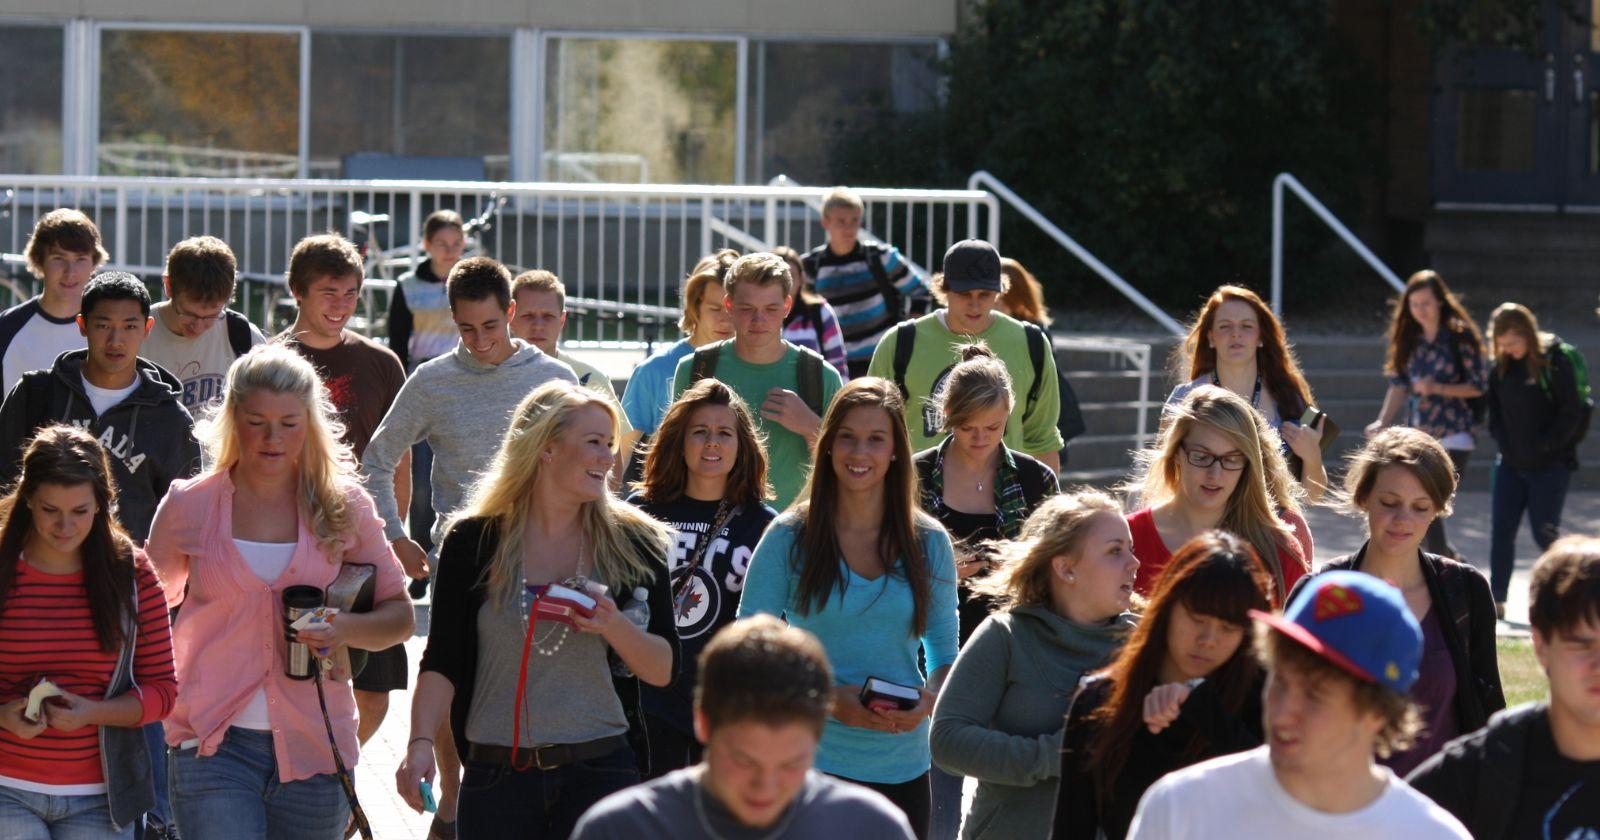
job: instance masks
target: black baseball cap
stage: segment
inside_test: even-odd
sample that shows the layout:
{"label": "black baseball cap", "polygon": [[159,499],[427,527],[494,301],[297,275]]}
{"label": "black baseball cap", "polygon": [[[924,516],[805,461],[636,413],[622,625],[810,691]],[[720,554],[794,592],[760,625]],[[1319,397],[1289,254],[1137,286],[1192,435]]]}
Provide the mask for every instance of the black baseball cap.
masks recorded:
{"label": "black baseball cap", "polygon": [[986,241],[975,239],[966,239],[953,244],[944,255],[942,272],[946,289],[950,292],[964,292],[980,290],[1002,291],[1001,260],[998,251]]}

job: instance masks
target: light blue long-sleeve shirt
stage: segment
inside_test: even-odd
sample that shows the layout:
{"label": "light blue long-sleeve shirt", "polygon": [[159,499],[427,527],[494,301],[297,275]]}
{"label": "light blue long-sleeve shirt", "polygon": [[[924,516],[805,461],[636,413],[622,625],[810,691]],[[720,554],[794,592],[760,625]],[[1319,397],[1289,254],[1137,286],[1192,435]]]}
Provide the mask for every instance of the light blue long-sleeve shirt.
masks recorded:
{"label": "light blue long-sleeve shirt", "polygon": [[[838,560],[844,580],[843,593],[834,592],[822,608],[803,615],[795,606],[801,570],[791,560],[791,551],[800,533],[797,519],[790,513],[775,519],[758,545],[751,560],[738,612],[740,617],[761,613],[776,615],[817,636],[828,653],[837,685],[862,685],[870,676],[904,685],[921,687],[926,680],[919,666],[919,649],[924,652],[929,673],[953,663],[958,651],[957,580],[950,538],[938,525],[918,527],[932,583],[925,632],[920,638],[912,634],[913,596],[898,562],[894,572],[871,581],[852,572],[842,558]],[[815,766],[825,772],[863,782],[898,784],[914,779],[930,769],[929,721],[925,720],[912,732],[896,734],[848,726],[830,717],[825,726]]]}
{"label": "light blue long-sleeve shirt", "polygon": [[630,377],[621,399],[622,408],[634,430],[644,434],[654,434],[672,401],[672,385],[678,361],[694,350],[688,339],[684,338],[660,350],[646,359],[637,366]]}

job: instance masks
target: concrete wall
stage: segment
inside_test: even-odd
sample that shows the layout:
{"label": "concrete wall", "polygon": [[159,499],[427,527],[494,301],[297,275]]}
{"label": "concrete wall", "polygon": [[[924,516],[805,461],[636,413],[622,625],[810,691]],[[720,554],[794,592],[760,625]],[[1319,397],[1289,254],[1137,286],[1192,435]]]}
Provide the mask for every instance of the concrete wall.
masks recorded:
{"label": "concrete wall", "polygon": [[0,15],[57,19],[83,18],[120,21],[317,25],[404,29],[418,26],[509,27],[863,36],[911,35],[942,36],[955,31],[957,0],[613,0],[264,0],[0,0]]}

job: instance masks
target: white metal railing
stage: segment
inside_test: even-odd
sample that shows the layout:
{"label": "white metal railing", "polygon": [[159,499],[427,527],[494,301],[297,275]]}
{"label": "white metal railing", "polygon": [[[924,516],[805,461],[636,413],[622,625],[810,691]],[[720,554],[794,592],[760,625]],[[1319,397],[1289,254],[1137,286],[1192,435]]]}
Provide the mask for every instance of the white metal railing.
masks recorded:
{"label": "white metal railing", "polygon": [[[977,171],[968,179],[968,190],[987,189],[1006,201],[1013,208],[1059,244],[1174,336],[1184,335],[1186,331],[1182,325],[1135,288],[1003,183],[986,171]],[[991,232],[988,237],[992,244],[999,248],[999,213],[990,217]],[[969,227],[976,228],[977,219],[969,219]]]}
{"label": "white metal railing", "polygon": [[1281,315],[1283,295],[1284,201],[1285,189],[1289,190],[1306,206],[1391,287],[1397,291],[1404,291],[1404,282],[1384,263],[1343,223],[1293,175],[1284,171],[1275,177],[1272,187],[1272,201],[1273,209],[1271,265],[1271,306],[1275,315]]}
{"label": "white metal railing", "polygon": [[[576,315],[569,323],[569,337],[579,341],[651,341],[671,337],[682,278],[701,256],[721,246],[747,250],[752,239],[806,250],[824,240],[814,207],[827,190],[805,187],[268,179],[203,179],[0,175],[0,251],[21,252],[37,218],[57,206],[79,207],[97,220],[113,267],[153,277],[161,275],[167,251],[180,239],[204,233],[225,239],[238,257],[245,313],[266,327],[283,295],[283,279],[293,245],[305,235],[332,230],[348,235],[377,255],[404,248],[398,265],[377,259],[384,271],[407,268],[421,257],[413,247],[428,212],[448,207],[470,218],[497,207],[488,229],[476,235],[479,251],[517,270],[541,266],[562,276]],[[969,190],[862,189],[856,190],[868,205],[864,225],[918,264],[935,264],[950,243],[996,227],[997,202],[989,193]],[[373,299],[369,316],[376,324],[381,306]],[[371,294],[387,298],[385,284],[374,284]]]}
{"label": "white metal railing", "polygon": [[[1151,343],[1132,339],[1099,336],[1057,335],[1051,337],[1056,351],[1065,350],[1108,354],[1114,367],[1124,369],[1104,372],[1096,376],[1121,377],[1131,374],[1138,382],[1138,398],[1132,401],[1100,402],[1088,401],[1079,404],[1086,417],[1087,432],[1073,440],[1073,445],[1080,448],[1087,445],[1122,447],[1130,453],[1143,447],[1156,436],[1150,425],[1152,417],[1159,418],[1160,401],[1151,399],[1155,350]],[[1069,459],[1068,467],[1061,476],[1063,484],[1099,481],[1128,475],[1127,465],[1074,470]],[[1102,412],[1114,412],[1130,408],[1135,410],[1136,419],[1132,433],[1097,426],[1096,415]]]}

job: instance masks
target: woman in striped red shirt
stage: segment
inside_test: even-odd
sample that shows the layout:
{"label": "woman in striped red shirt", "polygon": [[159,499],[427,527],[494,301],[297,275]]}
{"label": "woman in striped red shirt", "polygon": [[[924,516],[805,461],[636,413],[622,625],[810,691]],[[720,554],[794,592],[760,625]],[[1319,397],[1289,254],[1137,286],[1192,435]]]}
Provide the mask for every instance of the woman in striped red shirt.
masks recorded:
{"label": "woman in striped red shirt", "polygon": [[[0,838],[132,837],[138,816],[155,805],[148,749],[139,727],[167,716],[177,692],[165,596],[153,570],[112,516],[116,496],[104,451],[88,432],[66,425],[43,428],[25,450],[19,486],[0,502]],[[35,721],[26,716],[29,695],[45,679],[60,692],[44,702]]]}

